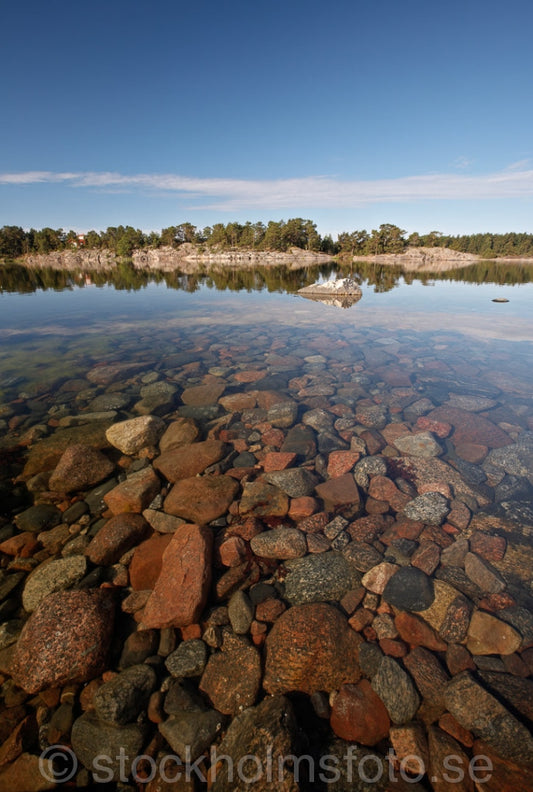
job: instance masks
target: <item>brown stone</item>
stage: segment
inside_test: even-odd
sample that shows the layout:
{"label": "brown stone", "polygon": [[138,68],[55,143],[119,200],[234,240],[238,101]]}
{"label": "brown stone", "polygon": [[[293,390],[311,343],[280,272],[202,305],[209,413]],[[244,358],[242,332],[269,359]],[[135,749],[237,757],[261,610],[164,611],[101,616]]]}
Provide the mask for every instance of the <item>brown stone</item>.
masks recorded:
{"label": "brown stone", "polygon": [[222,651],[213,653],[209,659],[200,682],[200,689],[207,694],[213,705],[218,711],[228,715],[234,715],[251,706],[255,703],[261,685],[261,662],[258,650],[244,638],[226,633],[222,645]]}
{"label": "brown stone", "polygon": [[8,555],[16,556],[22,558],[29,558],[33,556],[40,543],[34,533],[25,531],[14,535],[0,544],[0,553],[4,553]]}
{"label": "brown stone", "polygon": [[331,714],[330,723],[335,734],[345,740],[369,746],[375,745],[387,736],[390,728],[390,719],[384,704],[374,691],[368,680],[362,679],[359,683],[342,685],[334,701]]}
{"label": "brown stone", "polygon": [[429,764],[428,770],[432,783],[432,787],[435,792],[475,792],[474,783],[468,772],[470,759],[457,741],[436,726],[430,726],[428,730]]}
{"label": "brown stone", "polygon": [[336,690],[344,683],[356,683],[361,676],[358,660],[358,649],[361,639],[349,626],[345,617],[334,607],[325,603],[311,603],[291,607],[277,619],[266,641],[266,660],[263,688],[269,693],[300,691],[310,694],[318,690],[330,691]]}
{"label": "brown stone", "polygon": [[114,564],[129,550],[147,537],[151,530],[145,519],[139,514],[123,513],[109,519],[87,546],[85,553],[92,563],[107,566]]}
{"label": "brown stone", "polygon": [[239,513],[242,515],[248,515],[258,517],[282,517],[287,515],[289,507],[289,498],[282,490],[275,486],[261,480],[245,483],[242,495],[239,505]]}
{"label": "brown stone", "polygon": [[405,772],[415,775],[419,775],[429,764],[429,755],[426,735],[422,724],[415,722],[401,726],[393,726],[390,731],[390,738],[394,751],[396,760],[401,764]]}
{"label": "brown stone", "polygon": [[129,572],[130,584],[133,589],[138,591],[150,589],[153,589],[161,571],[163,554],[172,539],[172,534],[156,534],[143,542],[136,548],[129,566]]}
{"label": "brown stone", "polygon": [[15,728],[8,738],[2,742],[0,749],[0,768],[14,761],[23,751],[30,750],[37,738],[38,734],[38,730],[37,723],[33,715],[29,715],[22,720]]}
{"label": "brown stone", "polygon": [[181,396],[183,403],[187,405],[200,406],[207,406],[216,404],[218,400],[224,392],[226,385],[222,382],[218,381],[216,382],[191,387],[184,390]]}
{"label": "brown stone", "polygon": [[522,643],[522,637],[512,626],[490,614],[482,611],[476,610],[471,618],[467,636],[467,648],[474,655],[488,655],[495,654],[508,655],[513,653],[519,649]]}
{"label": "brown stone", "polygon": [[143,614],[143,628],[183,627],[197,622],[207,600],[211,579],[211,562],[213,535],[211,531],[203,526],[185,525],[176,533],[172,535],[172,539],[163,554],[161,571]]}
{"label": "brown stone", "polygon": [[[40,792],[56,788],[56,782],[48,780],[54,778],[54,772],[51,760],[44,759],[41,766],[41,760],[39,756],[28,753],[23,753],[11,764],[6,767],[0,774],[0,788],[14,792]],[[46,776],[42,771],[45,770]]]}
{"label": "brown stone", "polygon": [[63,454],[50,478],[49,489],[60,492],[67,493],[90,488],[102,481],[112,474],[115,466],[101,451],[86,445],[78,444],[69,447]]}
{"label": "brown stone", "polygon": [[205,440],[207,441],[194,443],[190,445],[171,448],[163,453],[153,463],[155,469],[161,472],[167,480],[173,483],[181,479],[190,478],[205,471],[207,467],[216,463],[224,456],[226,445],[218,440]]}
{"label": "brown stone", "polygon": [[476,666],[471,655],[464,646],[457,644],[449,644],[446,653],[446,665],[451,675],[454,676],[466,670],[475,670]]}
{"label": "brown stone", "polygon": [[356,515],[360,508],[360,497],[358,488],[353,477],[349,472],[342,476],[328,480],[315,488],[317,494],[324,502],[326,510],[334,510],[338,508],[344,511],[349,510],[352,516]]}
{"label": "brown stone", "polygon": [[75,590],[57,592],[47,596],[26,622],[16,646],[13,661],[13,678],[17,684],[29,693],[35,693],[45,688],[72,682],[84,682],[96,677],[104,670],[113,628],[114,605],[110,593],[105,590]]}
{"label": "brown stone", "polygon": [[233,413],[234,412],[238,412],[255,408],[257,403],[257,396],[256,392],[250,392],[248,393],[238,393],[232,394],[219,398],[219,402],[227,412]]}
{"label": "brown stone", "polygon": [[480,464],[486,456],[488,452],[488,447],[484,445],[467,442],[460,444],[456,444],[455,449],[458,456],[462,459],[473,464]]}
{"label": "brown stone", "polygon": [[471,732],[463,728],[453,716],[449,713],[446,713],[439,719],[438,724],[441,729],[467,747],[472,747],[474,740]]}
{"label": "brown stone", "polygon": [[[479,757],[480,764],[476,764],[477,770],[477,777],[481,780],[478,788],[488,792],[530,792],[533,788],[533,769],[522,764],[509,761],[502,758],[486,743],[479,740],[475,740],[471,751],[474,757]],[[482,769],[488,759],[490,763],[490,769]]]}
{"label": "brown stone", "polygon": [[492,535],[478,531],[474,531],[470,538],[470,545],[472,552],[490,562],[498,562],[504,559],[507,546],[507,540],[502,536]]}
{"label": "brown stone", "polygon": [[259,622],[274,623],[286,609],[286,605],[283,601],[271,597],[258,604],[255,611],[255,617]]}
{"label": "brown stone", "polygon": [[391,479],[384,476],[373,476],[370,483],[369,490],[369,495],[377,500],[381,500],[387,502],[394,511],[398,512],[403,510],[403,509],[411,499],[408,495],[406,495],[399,490]]}
{"label": "brown stone", "polygon": [[207,475],[180,480],[174,485],[164,503],[165,512],[199,524],[206,524],[226,513],[239,489],[238,483],[227,476]]}
{"label": "brown stone", "polygon": [[172,448],[185,446],[194,442],[198,437],[200,433],[198,427],[192,419],[188,418],[178,418],[170,424],[162,436],[159,442],[159,447],[162,454]]}
{"label": "brown stone", "polygon": [[430,706],[436,718],[446,709],[444,702],[444,688],[449,679],[447,674],[434,654],[423,647],[419,646],[410,652],[408,656],[404,658],[404,664],[413,678],[419,692]]}
{"label": "brown stone", "polygon": [[104,501],[113,514],[132,513],[141,514],[149,505],[161,489],[161,482],[151,467],[147,467],[132,474],[124,481],[104,495]]}

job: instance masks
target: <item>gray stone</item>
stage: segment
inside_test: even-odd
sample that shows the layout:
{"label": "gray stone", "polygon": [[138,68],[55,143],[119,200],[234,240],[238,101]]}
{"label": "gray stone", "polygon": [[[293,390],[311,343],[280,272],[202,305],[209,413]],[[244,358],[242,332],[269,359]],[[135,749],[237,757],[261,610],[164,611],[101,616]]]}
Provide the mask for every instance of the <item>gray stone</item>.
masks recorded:
{"label": "gray stone", "polygon": [[155,672],[151,666],[144,664],[128,667],[97,689],[93,699],[93,703],[96,715],[103,722],[117,726],[134,721],[142,710],[146,708],[150,696],[157,686],[157,678]]}
{"label": "gray stone", "polygon": [[421,432],[416,434],[402,436],[393,441],[395,446],[402,454],[425,458],[430,458],[439,456],[442,452],[441,447],[431,432]]}
{"label": "gray stone", "polygon": [[267,412],[267,421],[272,424],[272,426],[280,428],[290,428],[296,421],[298,413],[298,406],[297,402],[290,400],[274,404]]}
{"label": "gray stone", "polygon": [[290,429],[281,448],[281,452],[287,452],[294,453],[303,458],[313,458],[316,453],[316,448],[315,435],[312,429],[307,426],[296,425]]}
{"label": "gray stone", "polygon": [[208,749],[222,729],[225,722],[224,716],[215,710],[210,709],[205,711],[183,711],[172,716],[158,726],[159,730],[174,752],[184,761],[194,761]]}
{"label": "gray stone", "polygon": [[426,523],[432,525],[440,525],[450,511],[447,499],[440,493],[436,492],[430,492],[416,497],[406,505],[403,511],[404,516],[412,520]]}
{"label": "gray stone", "polygon": [[353,541],[343,551],[344,556],[351,562],[360,573],[365,573],[382,562],[383,558],[382,554],[371,545],[364,542],[357,542]]}
{"label": "gray stone", "polygon": [[420,704],[420,699],[410,676],[402,669],[397,661],[390,657],[384,656],[371,682],[373,689],[383,702],[393,723],[397,725],[401,725],[411,720],[414,716]]}
{"label": "gray stone", "polygon": [[359,661],[361,669],[364,675],[370,679],[372,679],[378,671],[382,660],[384,656],[382,651],[376,643],[364,642],[359,646]]}
{"label": "gray stone", "polygon": [[415,567],[401,567],[388,581],[383,592],[383,598],[391,605],[401,610],[412,611],[421,611],[430,607],[435,599],[434,589],[432,579],[421,570]]}
{"label": "gray stone", "polygon": [[39,533],[54,527],[60,523],[62,518],[61,511],[54,506],[47,504],[37,504],[27,509],[16,516],[15,522],[20,531],[27,532]]}
{"label": "gray stone", "polygon": [[231,597],[228,604],[228,615],[233,631],[237,634],[245,634],[249,631],[254,615],[255,609],[248,595],[244,591],[238,590]]}
{"label": "gray stone", "polygon": [[90,410],[94,412],[101,411],[118,411],[127,408],[131,401],[131,396],[121,393],[106,393],[98,396],[93,399],[88,406]]}
{"label": "gray stone", "polygon": [[80,555],[45,562],[37,567],[28,578],[23,591],[22,598],[23,607],[29,613],[33,612],[46,596],[54,592],[71,588],[83,578],[87,570],[87,561],[85,557]]}
{"label": "gray stone", "polygon": [[269,483],[274,485],[293,498],[312,495],[318,480],[314,475],[304,468],[293,468],[291,469],[276,471],[264,474],[263,478]]}
{"label": "gray stone", "polygon": [[288,572],[285,582],[285,597],[293,605],[299,605],[305,603],[339,600],[350,590],[358,587],[361,583],[361,576],[355,566],[338,551],[330,551],[286,562]]}
{"label": "gray stone", "polygon": [[320,434],[321,432],[328,431],[332,431],[334,423],[334,417],[325,410],[318,408],[305,412],[302,418],[302,423],[310,427]]}
{"label": "gray stone", "polygon": [[184,678],[201,676],[204,670],[207,660],[207,645],[200,639],[191,639],[182,642],[175,651],[168,655],[165,661],[166,668],[173,677]]}
{"label": "gray stone", "polygon": [[117,781],[121,780],[121,769],[123,765],[120,757],[125,755],[132,758],[140,755],[147,736],[147,729],[144,725],[130,724],[120,727],[102,722],[92,713],[85,713],[73,723],[71,735],[71,745],[78,759],[89,770],[95,771],[95,761],[99,757],[109,757],[110,761],[106,761],[104,766],[107,777],[108,768],[112,776],[112,780]]}
{"label": "gray stone", "polygon": [[465,557],[464,564],[465,572],[469,579],[474,583],[485,593],[494,594],[502,592],[506,588],[506,584],[499,574],[478,556],[474,553],[468,552]]}
{"label": "gray stone", "polygon": [[520,722],[467,671],[455,676],[448,684],[445,691],[446,705],[449,711],[463,727],[485,742],[494,749],[496,753],[505,759],[521,764],[533,764],[533,738],[528,729]]}
{"label": "gray stone", "polygon": [[371,476],[386,476],[387,472],[387,466],[385,460],[381,457],[364,457],[355,465],[354,472],[354,477],[358,485],[366,489],[369,485]]}
{"label": "gray stone", "polygon": [[164,381],[159,381],[142,387],[140,392],[141,400],[134,405],[134,411],[142,415],[162,415],[170,411],[173,406],[178,388],[175,384]]}
{"label": "gray stone", "polygon": [[[215,775],[211,777],[212,783],[211,792],[244,792],[253,788],[254,792],[272,792],[276,790],[283,792],[298,792],[300,786],[294,778],[294,771],[285,757],[297,754],[298,727],[293,708],[289,700],[283,696],[273,696],[267,698],[258,705],[247,709],[232,721],[217,751],[218,755],[230,756],[230,762],[223,761],[215,770]],[[268,782],[268,773],[263,773],[262,777],[251,784],[242,779],[253,778],[257,773],[259,763],[262,768],[275,767],[274,782]],[[242,768],[241,778],[228,772],[230,768]],[[241,762],[246,757],[253,757],[253,762],[249,764]]]}

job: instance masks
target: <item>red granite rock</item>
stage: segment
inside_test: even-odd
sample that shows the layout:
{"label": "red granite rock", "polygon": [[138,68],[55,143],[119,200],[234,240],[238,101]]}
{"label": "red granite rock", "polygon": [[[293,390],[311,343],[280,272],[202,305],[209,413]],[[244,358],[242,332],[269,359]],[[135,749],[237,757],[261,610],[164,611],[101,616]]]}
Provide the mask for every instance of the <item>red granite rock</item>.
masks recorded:
{"label": "red granite rock", "polygon": [[385,502],[389,504],[393,511],[400,512],[410,502],[411,498],[400,491],[393,482],[389,478],[382,476],[373,476],[370,482],[368,493],[371,497]]}
{"label": "red granite rock", "polygon": [[490,448],[497,448],[511,444],[512,440],[501,428],[483,416],[454,407],[443,405],[429,413],[428,418],[434,420],[443,421],[451,424],[454,430],[451,438],[454,446],[472,443],[479,445],[484,445]]}
{"label": "red granite rock", "polygon": [[25,624],[15,649],[12,668],[14,682],[29,693],[35,693],[48,687],[59,686],[73,682],[85,682],[99,675],[105,669],[108,650],[113,630],[114,606],[112,596],[108,590],[73,590],[53,593],[44,599]]}
{"label": "red granite rock", "polygon": [[201,477],[194,477],[180,480],[174,485],[164,501],[164,510],[168,513],[199,524],[206,524],[226,513],[239,489],[239,484],[227,476],[206,475]]}
{"label": "red granite rock", "polygon": [[483,532],[475,531],[470,538],[470,547],[472,552],[490,562],[497,562],[503,560],[507,546],[507,540],[502,536],[491,535]]}
{"label": "red granite rock", "polygon": [[206,603],[211,580],[211,566],[213,535],[208,528],[192,524],[182,526],[179,531],[172,535],[172,539],[163,554],[161,571],[143,614],[143,628],[185,627],[196,622]]}
{"label": "red granite rock", "polygon": [[436,435],[442,439],[446,438],[450,433],[452,428],[450,424],[442,421],[433,420],[426,416],[420,416],[416,422],[416,427],[425,431],[429,431]]}
{"label": "red granite rock", "polygon": [[384,704],[374,691],[368,680],[362,679],[359,683],[343,685],[334,701],[331,714],[330,723],[335,734],[345,740],[369,746],[375,745],[387,736],[390,728],[390,720]]}
{"label": "red granite rock", "polygon": [[104,502],[115,515],[127,512],[141,514],[149,505],[161,489],[161,483],[158,477],[151,467],[147,467],[132,474],[124,481],[104,495]]}
{"label": "red granite rock", "polygon": [[411,557],[411,564],[425,572],[428,575],[432,575],[439,564],[441,549],[436,543],[429,541],[422,542]]}
{"label": "red granite rock", "polygon": [[0,544],[0,552],[5,554],[22,558],[28,558],[32,557],[37,549],[41,544],[34,533],[25,531],[14,535]]}
{"label": "red granite rock", "polygon": [[312,515],[320,508],[319,503],[315,498],[308,496],[302,496],[290,499],[288,516],[292,519],[297,522]]}
{"label": "red granite rock", "polygon": [[329,478],[337,478],[351,471],[360,457],[360,453],[351,451],[338,450],[340,451],[334,451],[329,454],[328,461],[327,474]]}
{"label": "red granite rock", "polygon": [[212,439],[176,448],[171,448],[160,455],[153,463],[155,469],[161,472],[167,480],[173,483],[181,479],[190,478],[205,471],[207,467],[216,463],[224,456],[226,445],[220,441]]}
{"label": "red granite rock", "polygon": [[87,489],[99,483],[112,474],[115,466],[101,451],[86,445],[80,444],[70,446],[63,454],[50,478],[49,485],[50,490],[66,493]]}
{"label": "red granite rock", "polygon": [[249,370],[238,372],[233,376],[235,380],[241,383],[249,383],[256,382],[262,379],[266,376],[266,371]]}
{"label": "red granite rock", "polygon": [[344,683],[356,683],[361,676],[358,660],[358,649],[361,639],[349,626],[345,617],[334,607],[325,603],[312,603],[291,607],[277,619],[266,641],[266,659],[263,685],[266,691],[271,694],[298,691],[310,694],[318,690],[329,691],[336,690]]}
{"label": "red granite rock", "polygon": [[172,539],[172,534],[156,534],[143,542],[137,547],[130,563],[129,570],[130,584],[133,589],[138,591],[150,589],[153,589],[161,571],[163,554]]}
{"label": "red granite rock", "polygon": [[289,467],[295,462],[297,455],[291,452],[268,452],[262,462],[263,468],[265,472],[270,472],[284,470]]}
{"label": "red granite rock", "polygon": [[222,651],[216,652],[210,656],[200,682],[199,687],[209,698],[216,710],[228,715],[234,715],[251,706],[255,703],[261,685],[261,660],[258,650],[243,637],[226,632],[222,645]]}
{"label": "red granite rock", "polygon": [[287,609],[285,603],[281,600],[270,597],[257,605],[255,611],[255,619],[261,622],[272,623]]}
{"label": "red granite rock", "polygon": [[226,567],[232,567],[240,565],[247,558],[248,546],[244,539],[239,536],[229,536],[222,541],[217,550],[217,556],[221,564]]}

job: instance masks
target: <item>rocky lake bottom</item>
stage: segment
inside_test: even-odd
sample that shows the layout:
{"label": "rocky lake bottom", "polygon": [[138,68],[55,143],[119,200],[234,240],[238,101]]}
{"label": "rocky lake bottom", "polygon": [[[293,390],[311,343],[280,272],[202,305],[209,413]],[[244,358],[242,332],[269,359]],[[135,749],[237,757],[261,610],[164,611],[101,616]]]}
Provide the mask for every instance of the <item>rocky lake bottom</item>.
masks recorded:
{"label": "rocky lake bottom", "polygon": [[533,335],[530,283],[399,282],[383,291],[362,280],[363,298],[348,309],[316,303],[292,293],[317,273],[289,274],[290,288],[247,282],[184,279],[113,286],[80,275],[0,291],[0,788],[21,792],[49,789],[190,790],[475,790],[524,792],[533,788]]}

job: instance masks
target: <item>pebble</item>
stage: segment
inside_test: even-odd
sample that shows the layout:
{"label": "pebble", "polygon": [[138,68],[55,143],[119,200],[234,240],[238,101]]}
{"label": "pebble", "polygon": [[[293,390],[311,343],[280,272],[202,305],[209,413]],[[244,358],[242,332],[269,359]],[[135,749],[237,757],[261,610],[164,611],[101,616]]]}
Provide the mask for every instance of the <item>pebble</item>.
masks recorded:
{"label": "pebble", "polygon": [[405,517],[414,521],[420,521],[432,525],[441,525],[450,510],[447,499],[438,492],[428,492],[415,498],[407,504],[403,510]]}
{"label": "pebble", "polygon": [[158,442],[165,429],[165,425],[164,421],[156,416],[148,415],[116,423],[109,427],[106,432],[106,437],[109,443],[120,450],[123,454],[133,455],[145,448],[157,445]]}
{"label": "pebble", "polygon": [[332,550],[289,561],[285,565],[288,572],[285,581],[285,597],[293,605],[300,605],[305,603],[341,600],[348,591],[358,587],[361,581],[361,575],[357,569],[342,553]]}
{"label": "pebble", "polygon": [[371,683],[373,689],[385,706],[392,722],[396,725],[405,724],[413,718],[420,704],[420,699],[410,676],[402,669],[397,661],[390,657],[385,656],[381,660],[377,671],[373,677]]}
{"label": "pebble", "polygon": [[251,549],[254,554],[263,558],[282,559],[298,558],[307,554],[307,541],[304,533],[296,528],[278,528],[272,530],[260,533],[252,537],[250,544]]}

